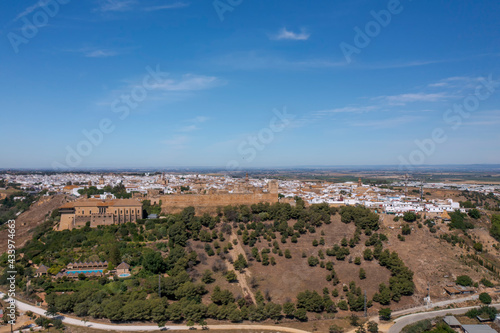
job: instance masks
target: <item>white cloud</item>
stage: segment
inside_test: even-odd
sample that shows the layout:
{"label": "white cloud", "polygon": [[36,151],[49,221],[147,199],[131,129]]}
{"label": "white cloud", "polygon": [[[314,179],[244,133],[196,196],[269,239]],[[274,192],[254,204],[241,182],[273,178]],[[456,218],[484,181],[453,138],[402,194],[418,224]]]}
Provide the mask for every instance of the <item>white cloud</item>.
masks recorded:
{"label": "white cloud", "polygon": [[481,77],[454,76],[456,77],[451,77],[443,79],[435,83],[430,84],[427,86],[433,88],[440,87],[455,87],[459,86],[464,87],[469,87],[478,83],[481,79]]}
{"label": "white cloud", "polygon": [[431,84],[427,85],[430,87],[444,87],[448,85],[448,83],[444,82],[440,82]]}
{"label": "white cloud", "polygon": [[202,123],[205,122],[209,120],[209,117],[203,116],[198,116],[196,117],[191,121],[193,121],[198,123]]}
{"label": "white cloud", "polygon": [[339,113],[359,113],[373,111],[379,109],[379,107],[375,106],[364,106],[360,107],[346,106],[348,107],[336,108],[334,109],[317,111],[312,114],[320,116],[325,115]]}
{"label": "white cloud", "polygon": [[184,74],[180,80],[171,79],[167,79],[163,82],[159,84],[152,85],[152,89],[166,91],[192,91],[208,89],[225,83],[217,77],[209,76],[202,76],[191,74]]}
{"label": "white cloud", "polygon": [[211,64],[225,70],[231,69],[242,70],[276,69],[289,70],[296,70],[314,68],[329,68],[346,67],[346,63],[345,60],[333,61],[329,59],[287,59],[280,56],[269,54],[263,54],[256,51],[245,51],[243,52],[237,52],[214,58],[209,60]]}
{"label": "white cloud", "polygon": [[200,124],[205,122],[210,118],[203,116],[198,116],[194,118],[186,121],[189,123],[191,123],[191,124],[180,128],[178,131],[179,132],[190,132],[195,131],[200,129],[197,124]]}
{"label": "white cloud", "polygon": [[378,100],[383,100],[387,102],[392,105],[405,105],[406,103],[419,102],[434,102],[438,101],[443,100],[449,97],[446,93],[408,93],[404,94],[389,96],[380,96],[373,99]]}
{"label": "white cloud", "polygon": [[400,116],[402,117],[388,118],[390,119],[374,120],[361,122],[351,123],[352,126],[362,127],[381,128],[391,128],[400,126],[408,123],[417,121],[421,119],[420,117],[412,116]]}
{"label": "white cloud", "polygon": [[108,50],[92,50],[94,51],[89,51],[84,53],[85,57],[96,58],[100,58],[111,57],[117,55],[118,53],[114,51]]}
{"label": "white cloud", "polygon": [[475,113],[473,117],[463,123],[464,126],[496,126],[500,125],[500,110],[487,110],[489,111],[484,111]]}
{"label": "white cloud", "polygon": [[101,0],[99,3],[99,8],[96,10],[103,12],[112,12],[127,11],[132,10],[133,6],[136,4],[136,0]]}
{"label": "white cloud", "polygon": [[139,6],[139,2],[136,0],[99,0],[99,7],[95,10],[102,12],[123,12],[132,10],[137,9],[147,12],[174,9],[181,8],[189,6],[189,3],[183,2],[177,2],[169,4],[158,5],[154,6],[149,6],[141,8],[136,8]]}
{"label": "white cloud", "polygon": [[177,2],[172,4],[167,5],[163,5],[147,7],[144,8],[143,11],[155,11],[164,10],[181,8],[189,6],[189,3]]}
{"label": "white cloud", "polygon": [[24,11],[17,15],[14,21],[16,21],[24,16],[25,16],[31,13],[37,9],[42,7],[46,6],[49,1],[50,0],[40,0],[35,4],[26,8]]}
{"label": "white cloud", "polygon": [[193,125],[184,126],[177,131],[182,132],[191,132],[199,129],[198,126],[197,126],[193,124]]}
{"label": "white cloud", "polygon": [[180,149],[184,148],[185,144],[186,144],[190,141],[190,137],[189,137],[185,135],[176,135],[171,138],[163,141],[163,143],[175,149]]}
{"label": "white cloud", "polygon": [[278,40],[308,40],[310,36],[309,32],[308,34],[303,28],[300,33],[299,31],[298,33],[291,31],[288,30],[284,27],[276,34],[270,37],[271,39]]}

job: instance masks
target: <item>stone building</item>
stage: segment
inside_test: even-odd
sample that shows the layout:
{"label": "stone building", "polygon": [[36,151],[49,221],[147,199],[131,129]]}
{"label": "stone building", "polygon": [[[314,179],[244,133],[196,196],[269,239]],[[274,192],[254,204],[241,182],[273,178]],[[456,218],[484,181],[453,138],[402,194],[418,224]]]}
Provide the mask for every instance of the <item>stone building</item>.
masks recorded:
{"label": "stone building", "polygon": [[106,225],[121,224],[131,222],[135,222],[143,217],[142,203],[135,199],[119,199],[109,200],[85,199],[67,203],[60,207],[61,219],[59,226],[59,230],[71,229],[85,226],[88,221],[91,227],[95,227],[101,225]]}
{"label": "stone building", "polygon": [[130,274],[130,265],[124,262],[123,262],[117,266],[116,269],[116,275],[119,275],[117,276],[123,275]]}
{"label": "stone building", "polygon": [[266,188],[261,189],[250,185],[247,179],[234,187],[232,193],[210,189],[201,193],[195,194],[176,194],[170,195],[148,196],[148,199],[151,200],[151,204],[159,204],[161,201],[162,212],[167,213],[178,213],[187,207],[192,206],[196,208],[196,214],[211,213],[215,213],[218,207],[223,207],[229,205],[250,205],[260,203],[277,203],[279,199],[278,196],[278,182],[274,180],[269,181]]}
{"label": "stone building", "polygon": [[48,267],[42,264],[37,268],[37,270],[35,272],[35,277],[37,277],[46,276],[48,273]]}

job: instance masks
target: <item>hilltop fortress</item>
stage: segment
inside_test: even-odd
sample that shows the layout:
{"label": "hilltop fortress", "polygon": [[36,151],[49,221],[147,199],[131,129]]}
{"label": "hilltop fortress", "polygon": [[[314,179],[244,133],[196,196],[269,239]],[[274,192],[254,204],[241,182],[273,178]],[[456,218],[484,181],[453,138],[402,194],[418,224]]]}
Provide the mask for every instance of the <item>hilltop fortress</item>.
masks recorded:
{"label": "hilltop fortress", "polygon": [[225,189],[207,188],[206,184],[199,182],[195,182],[187,193],[175,194],[162,194],[153,192],[149,192],[147,198],[153,204],[161,204],[163,213],[178,213],[187,207],[192,206],[196,208],[196,214],[210,213],[212,214],[216,213],[218,207],[223,207],[229,205],[250,205],[260,203],[268,203],[272,204],[278,202],[278,181],[272,180],[267,183],[267,187],[261,188],[252,186],[249,181],[247,176],[245,180],[239,182],[234,185],[231,190]]}

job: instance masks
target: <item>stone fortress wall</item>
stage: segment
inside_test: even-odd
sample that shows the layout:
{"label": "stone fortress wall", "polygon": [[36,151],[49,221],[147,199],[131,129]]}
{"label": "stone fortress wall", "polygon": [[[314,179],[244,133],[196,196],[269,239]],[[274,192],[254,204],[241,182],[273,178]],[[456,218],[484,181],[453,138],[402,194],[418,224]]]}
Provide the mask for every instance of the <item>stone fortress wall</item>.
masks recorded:
{"label": "stone fortress wall", "polygon": [[205,194],[179,194],[152,196],[148,198],[152,204],[159,204],[161,200],[162,213],[178,213],[187,207],[191,206],[195,207],[197,216],[206,213],[215,214],[218,207],[241,205],[249,205],[261,203],[268,203],[272,204],[278,202],[278,186],[277,181],[270,181],[266,190],[262,190],[257,188],[249,188],[239,189],[232,193],[225,192],[221,193],[214,190],[210,190]]}

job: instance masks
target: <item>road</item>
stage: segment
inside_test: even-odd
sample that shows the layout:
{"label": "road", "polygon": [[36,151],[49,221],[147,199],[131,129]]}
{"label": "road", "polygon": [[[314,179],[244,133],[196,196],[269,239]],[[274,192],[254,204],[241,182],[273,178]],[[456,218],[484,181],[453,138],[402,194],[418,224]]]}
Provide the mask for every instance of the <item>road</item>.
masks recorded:
{"label": "road", "polygon": [[[466,313],[470,309],[476,308],[479,306],[471,306],[469,307],[460,308],[454,309],[447,309],[429,312],[419,313],[407,315],[399,318],[395,319],[395,323],[388,331],[388,333],[397,333],[401,331],[404,327],[411,324],[422,320],[429,319],[442,316],[449,314],[457,315]],[[494,304],[493,306],[498,309],[500,309],[500,304]]]}
{"label": "road", "polygon": [[[469,310],[478,306],[472,306],[455,309],[447,309],[406,315],[394,320],[395,324],[389,328],[388,333],[398,333],[407,325],[423,320],[443,316],[447,314],[455,314],[453,315],[463,314]],[[75,326],[88,327],[101,330],[120,331],[157,331],[161,329],[158,326],[146,325],[129,325],[107,324],[92,322],[64,316],[59,316],[64,323]],[[294,333],[311,333],[307,331],[287,327],[267,325],[253,325],[232,324],[228,325],[208,325],[208,328],[214,330],[256,330],[256,329]],[[45,315],[45,309],[31,305],[20,301],[16,301],[17,309],[21,312],[30,311],[39,315]],[[163,326],[168,330],[189,330],[190,326],[178,325],[172,325],[168,326]],[[400,314],[404,311],[419,311],[421,307],[418,307],[393,313],[394,316]],[[458,299],[453,301],[465,301],[469,298]],[[500,304],[493,304],[495,308],[500,309]],[[4,297],[4,293],[0,292],[0,298]],[[432,305],[436,306],[443,302],[441,302]]]}
{"label": "road", "polygon": [[[75,326],[88,327],[101,330],[120,331],[158,331],[161,329],[157,326],[147,325],[127,325],[105,324],[88,321],[84,321],[79,319],[63,316],[58,317],[66,324]],[[230,325],[207,325],[208,328],[214,330],[266,330],[293,333],[311,333],[307,331],[287,327],[267,325],[248,325],[232,324]],[[23,312],[30,311],[36,314],[45,316],[45,310],[41,308],[16,300],[16,306],[19,312]],[[163,326],[168,330],[189,330],[190,326],[176,325],[172,325],[168,326]],[[0,298],[4,297],[4,293],[0,292]]]}
{"label": "road", "polygon": [[480,297],[477,295],[473,295],[466,297],[460,298],[437,302],[435,303],[431,303],[431,306],[429,307],[425,305],[407,309],[405,310],[396,311],[392,313],[393,317],[401,316],[407,314],[423,311],[424,311],[437,307],[444,307],[452,304],[465,302],[467,301],[476,300]]}

